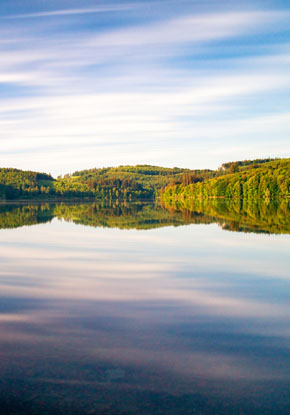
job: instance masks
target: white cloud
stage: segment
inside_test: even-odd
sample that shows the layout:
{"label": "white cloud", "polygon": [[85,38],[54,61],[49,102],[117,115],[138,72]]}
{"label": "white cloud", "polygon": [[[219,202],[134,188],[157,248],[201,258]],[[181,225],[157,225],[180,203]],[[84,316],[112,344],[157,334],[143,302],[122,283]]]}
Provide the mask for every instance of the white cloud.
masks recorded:
{"label": "white cloud", "polygon": [[257,30],[257,26],[285,19],[285,14],[281,12],[236,12],[220,13],[188,16],[171,20],[164,23],[156,23],[142,27],[138,26],[125,29],[118,30],[93,37],[88,44],[99,46],[137,46],[152,44],[173,44],[185,42],[198,42],[223,38],[235,36],[244,33],[247,29],[253,31]]}
{"label": "white cloud", "polygon": [[63,9],[47,11],[40,12],[28,13],[8,15],[3,18],[8,19],[21,19],[32,18],[47,17],[64,16],[84,14],[100,13],[111,12],[118,12],[123,11],[137,7],[136,3],[126,3],[128,4],[123,3],[118,5],[114,4],[103,6],[101,6],[90,8]]}
{"label": "white cloud", "polygon": [[[285,20],[285,13],[275,12],[255,11],[196,15],[191,14],[162,22],[142,24],[121,29],[107,29],[101,32],[66,32],[49,36],[50,25],[45,24],[43,30],[38,33],[40,26],[25,29],[22,42],[20,26],[15,29],[15,38],[20,39],[19,44],[2,47],[0,66],[0,82],[8,88],[25,88],[22,98],[1,98],[0,103],[0,146],[3,164],[16,163],[20,167],[47,168],[54,173],[64,172],[63,168],[71,170],[84,166],[141,162],[178,165],[205,167],[210,159],[209,149],[213,157],[219,154],[228,154],[235,158],[252,148],[252,154],[259,151],[257,147],[260,137],[264,135],[264,148],[273,151],[272,134],[279,134],[281,152],[287,151],[286,139],[289,129],[289,107],[268,112],[263,109],[264,104],[290,89],[289,44],[272,49],[268,55],[239,58],[238,64],[233,56],[225,61],[225,67],[215,69],[215,65],[221,65],[219,59],[211,59],[204,70],[194,64],[204,63],[203,58],[195,54],[196,48],[206,43],[266,30],[269,24]],[[185,53],[186,59],[190,43],[194,57],[192,65],[175,65],[170,61]],[[66,151],[71,161],[60,161],[58,155]],[[208,46],[202,53],[215,52]],[[251,114],[256,102],[260,107]],[[52,159],[45,161],[48,153]]]}

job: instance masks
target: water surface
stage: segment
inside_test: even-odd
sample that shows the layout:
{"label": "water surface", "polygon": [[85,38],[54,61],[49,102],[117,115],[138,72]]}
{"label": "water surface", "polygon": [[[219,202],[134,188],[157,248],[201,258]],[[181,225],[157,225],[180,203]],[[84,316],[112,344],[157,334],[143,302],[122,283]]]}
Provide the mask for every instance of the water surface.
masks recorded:
{"label": "water surface", "polygon": [[[290,414],[290,304],[290,254],[289,217],[281,216],[281,206],[249,208],[247,212],[231,209],[229,218],[225,213],[229,207],[188,208],[174,207],[169,210],[151,205],[101,206],[92,204],[76,205],[51,205],[1,206],[0,229],[0,405],[2,414],[48,414],[153,415],[157,414],[272,415]],[[269,218],[268,211],[277,216]]]}

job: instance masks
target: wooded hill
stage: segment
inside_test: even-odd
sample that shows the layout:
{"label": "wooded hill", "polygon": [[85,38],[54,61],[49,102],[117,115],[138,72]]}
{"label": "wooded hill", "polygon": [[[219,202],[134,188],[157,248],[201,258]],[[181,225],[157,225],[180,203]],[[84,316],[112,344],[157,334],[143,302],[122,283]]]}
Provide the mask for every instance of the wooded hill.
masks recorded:
{"label": "wooded hill", "polygon": [[162,193],[162,199],[165,201],[183,201],[187,199],[227,198],[265,198],[286,197],[290,197],[290,159],[279,159],[277,160],[262,162],[242,162],[228,163],[223,165],[224,172],[221,176],[212,178],[201,182],[193,183],[187,185],[181,184],[167,186]]}
{"label": "wooded hill", "polygon": [[206,177],[212,177],[215,173],[210,170],[194,170],[175,168],[167,168],[145,165],[138,165],[136,166],[124,166],[78,171],[72,174],[67,174],[62,177],[55,179],[50,175],[41,173],[4,168],[0,169],[0,199],[4,200],[23,199],[43,199],[48,200],[53,199],[82,198],[95,198],[101,200],[153,200],[159,193],[160,189],[170,184],[181,183],[185,178],[195,176],[198,180],[202,180]]}
{"label": "wooded hill", "polygon": [[290,159],[257,159],[225,163],[217,170],[206,169],[202,170],[195,170],[176,168],[168,168],[146,165],[112,167],[79,171],[55,178],[48,174],[9,168],[0,168],[0,200],[6,200],[30,199],[43,200],[86,199],[130,201],[139,200],[152,200],[160,196],[164,200],[183,200],[187,198],[230,197],[266,197],[289,196]]}

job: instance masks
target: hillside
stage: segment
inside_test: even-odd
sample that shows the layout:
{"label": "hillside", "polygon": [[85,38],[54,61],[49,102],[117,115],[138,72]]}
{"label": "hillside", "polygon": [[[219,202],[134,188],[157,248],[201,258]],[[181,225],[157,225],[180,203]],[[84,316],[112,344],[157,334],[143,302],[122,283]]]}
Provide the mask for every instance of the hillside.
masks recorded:
{"label": "hillside", "polygon": [[11,168],[0,168],[0,199],[14,199],[24,197],[35,197],[42,193],[46,194],[49,193],[49,189],[52,187],[55,180],[51,175],[44,173],[35,172],[31,171],[25,171],[17,169]]}
{"label": "hillside", "polygon": [[194,170],[178,168],[166,168],[157,166],[145,165],[137,165],[135,166],[124,166],[85,170],[76,172],[71,175],[66,175],[64,179],[68,185],[76,184],[81,185],[86,185],[89,189],[102,197],[116,199],[121,197],[121,199],[127,199],[126,194],[133,191],[135,196],[154,198],[158,194],[160,189],[165,187],[170,184],[182,183],[184,177],[192,175],[199,176],[202,180],[206,178],[213,177],[214,172],[210,170]]}
{"label": "hillside", "polygon": [[1,169],[0,180],[0,198],[5,200],[22,199],[42,199],[95,198],[101,200],[153,200],[162,188],[170,184],[181,183],[186,177],[198,177],[198,180],[203,180],[208,177],[213,177],[215,172],[208,170],[194,170],[175,168],[168,168],[146,165],[138,165],[136,166],[128,166],[112,167],[79,171],[72,174],[67,174],[56,179],[49,175],[35,172],[27,172],[15,169]]}
{"label": "hillside", "polygon": [[188,185],[180,184],[172,186],[168,186],[162,193],[162,200],[167,201],[174,200],[183,201],[187,199],[210,198],[261,198],[286,197],[290,196],[290,159],[282,159],[261,163],[254,162],[240,167],[237,163],[233,163],[235,167],[236,172],[231,173],[231,168],[222,175],[202,182],[192,183]]}
{"label": "hillside", "polygon": [[178,168],[167,168],[147,165],[125,166],[103,168],[78,171],[72,174],[67,174],[54,179],[50,174],[7,168],[0,169],[0,200],[53,200],[76,199],[118,200],[123,201],[152,200],[160,196],[164,200],[182,200],[186,198],[235,197],[266,197],[289,196],[289,181],[290,159],[259,159],[254,161],[249,160],[225,163],[217,170],[206,169],[202,170],[194,170]]}

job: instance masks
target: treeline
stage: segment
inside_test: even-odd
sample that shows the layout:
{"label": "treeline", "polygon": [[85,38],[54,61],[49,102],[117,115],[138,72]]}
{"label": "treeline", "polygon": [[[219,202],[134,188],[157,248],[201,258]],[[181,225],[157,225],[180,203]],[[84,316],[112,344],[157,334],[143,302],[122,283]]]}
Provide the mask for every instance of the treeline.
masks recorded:
{"label": "treeline", "polygon": [[69,196],[75,196],[77,197],[82,196],[91,197],[102,200],[104,199],[109,200],[130,200],[152,199],[154,195],[153,189],[146,188],[140,183],[129,178],[107,177],[96,177],[92,175],[87,176],[83,175],[81,176],[75,176],[60,178],[55,184],[55,190],[58,195]]}
{"label": "treeline", "polygon": [[84,170],[62,176],[55,179],[49,174],[15,169],[0,169],[0,200],[30,199],[41,200],[54,200],[77,199],[84,200],[93,199],[111,201],[117,200],[122,201],[136,201],[153,200],[161,195],[163,200],[182,200],[188,198],[200,198],[223,197],[233,198],[248,197],[266,197],[289,196],[289,159],[257,159],[225,163],[217,170],[206,169],[202,170],[181,169],[176,167],[168,168],[146,165],[112,167],[108,168]]}
{"label": "treeline", "polygon": [[[118,200],[122,201],[153,200],[160,189],[170,183],[174,184],[182,181],[184,174],[189,174],[195,172],[188,169],[171,168],[167,168],[145,165],[138,165],[136,166],[125,166],[97,169],[79,171],[72,174],[67,174],[56,179],[49,175],[33,172],[27,172],[15,169],[1,169],[0,182],[0,199],[5,200],[21,199],[60,200],[76,198],[77,199]],[[196,173],[202,173],[199,169]]]}
{"label": "treeline", "polygon": [[74,172],[71,176],[65,175],[64,179],[70,180],[75,183],[81,183],[87,185],[91,191],[103,194],[104,197],[110,196],[114,199],[120,198],[120,192],[123,199],[129,199],[127,196],[128,192],[134,192],[135,198],[154,198],[160,189],[166,186],[170,183],[180,182],[185,173],[191,173],[192,171],[188,169],[173,168],[169,168],[147,165],[137,165],[135,166],[123,166],[98,169],[93,169]]}
{"label": "treeline", "polygon": [[124,177],[118,177],[118,175],[92,174],[83,174],[79,176],[66,175],[57,179],[47,174],[15,169],[3,169],[0,169],[0,199],[4,200],[27,199],[55,199],[88,198],[112,200],[127,200],[152,199],[154,196],[154,191],[151,185],[144,187],[142,181],[131,178],[129,174]]}
{"label": "treeline", "polygon": [[[286,197],[290,196],[290,159],[281,159],[258,164],[255,162],[251,164],[246,164],[247,168],[235,173],[228,172],[218,177],[207,180],[201,181],[187,185],[181,184],[166,187],[161,193],[161,197],[165,201],[177,200],[181,201],[192,198],[196,199],[201,198],[265,198]],[[229,165],[229,170],[232,168]]]}
{"label": "treeline", "polygon": [[263,159],[245,160],[241,161],[227,162],[222,164],[221,167],[222,169],[231,171],[232,173],[234,169],[235,171],[240,170],[240,168],[248,167],[255,168],[262,164],[270,162],[271,161],[278,160],[280,159],[266,158],[265,158]]}
{"label": "treeline", "polygon": [[31,196],[35,197],[42,193],[49,193],[49,189],[53,184],[54,180],[52,176],[48,174],[44,173],[40,173],[31,171],[23,171],[18,169],[10,168],[0,168],[0,199],[13,199],[18,198],[24,196]]}

